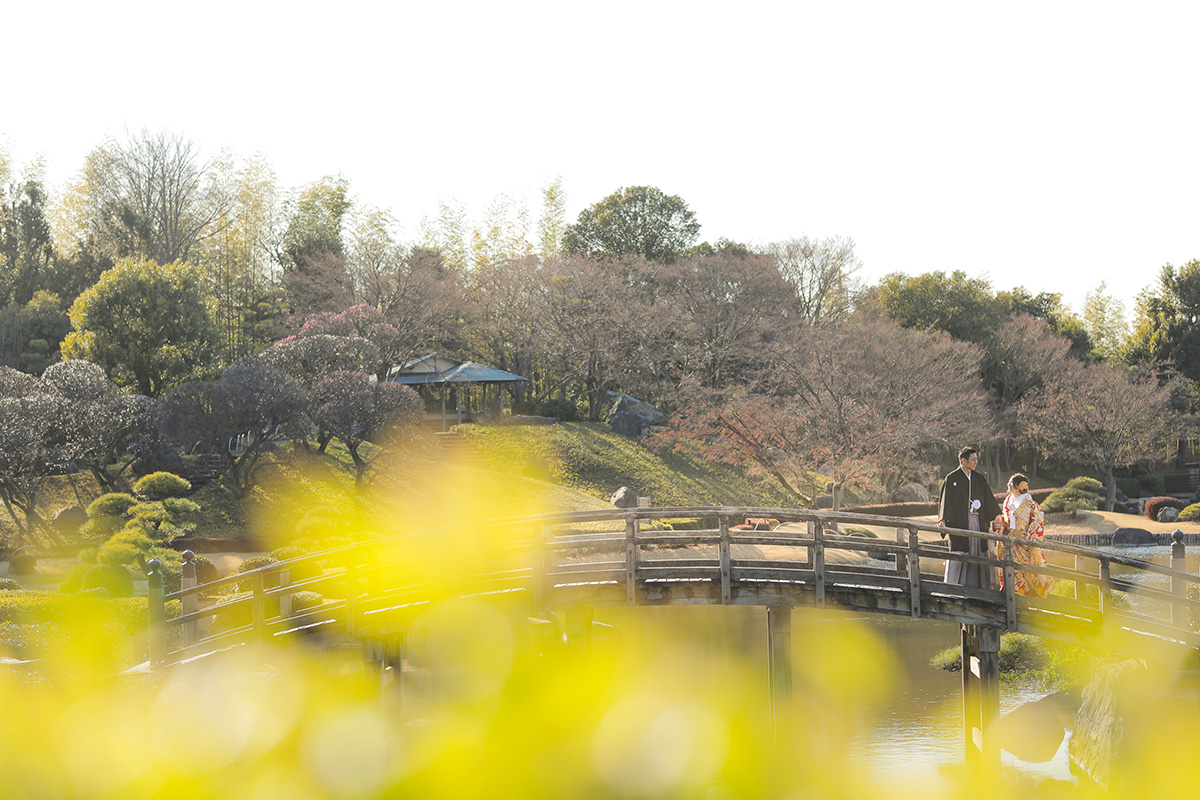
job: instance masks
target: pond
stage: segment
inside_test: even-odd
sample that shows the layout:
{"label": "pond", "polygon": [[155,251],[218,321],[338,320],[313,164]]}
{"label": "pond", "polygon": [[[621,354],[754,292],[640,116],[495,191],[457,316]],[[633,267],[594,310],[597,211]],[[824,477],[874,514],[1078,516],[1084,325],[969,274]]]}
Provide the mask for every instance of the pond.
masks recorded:
{"label": "pond", "polygon": [[[900,784],[908,787],[951,788],[961,774],[964,758],[961,675],[930,666],[930,659],[943,649],[959,644],[958,624],[880,615],[796,609],[793,613],[792,650],[796,707],[796,738],[801,747],[827,749],[837,762],[856,764],[854,774],[845,775],[846,782],[874,786]],[[766,614],[763,608],[724,607],[720,608],[666,607],[597,611],[597,620],[611,624],[624,635],[647,625],[690,640],[702,657],[726,658],[731,650],[762,670],[761,702],[766,703]],[[808,665],[813,661],[840,660],[847,675],[863,671],[850,654],[840,651],[839,639],[857,651],[874,649],[873,659],[887,667],[886,686],[863,691],[829,689]],[[1077,783],[1069,768],[1066,735],[1052,758],[1038,763],[1024,761],[1007,752],[1001,752],[1002,764],[1025,777]],[[1001,714],[1046,695],[1041,689],[1001,686]]]}

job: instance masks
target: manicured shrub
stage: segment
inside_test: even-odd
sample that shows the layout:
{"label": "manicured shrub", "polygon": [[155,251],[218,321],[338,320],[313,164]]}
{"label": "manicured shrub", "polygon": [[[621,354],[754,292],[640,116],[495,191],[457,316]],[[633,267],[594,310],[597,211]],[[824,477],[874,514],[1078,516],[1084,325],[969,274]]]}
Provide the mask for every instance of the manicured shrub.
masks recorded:
{"label": "manicured shrub", "polygon": [[[262,555],[248,558],[238,565],[236,572],[242,574],[276,563],[276,559],[269,555]],[[264,576],[264,590],[278,586],[278,573],[272,572]],[[254,586],[254,580],[247,579],[238,582],[239,590],[244,591],[252,591]]]}
{"label": "manicured shrub", "polygon": [[89,518],[80,528],[80,535],[85,541],[94,542],[100,542],[105,541],[124,527],[126,521],[125,517],[103,515]]}
{"label": "manicured shrub", "polygon": [[1158,514],[1161,509],[1168,507],[1177,509],[1183,511],[1187,504],[1182,500],[1178,498],[1167,496],[1158,496],[1147,500],[1145,506],[1145,511],[1147,518],[1158,521]]}
{"label": "manicured shrub", "polygon": [[1180,521],[1200,521],[1200,503],[1194,503],[1184,508],[1180,513],[1178,519]]}
{"label": "manicured shrub", "polygon": [[150,500],[160,500],[170,497],[177,497],[191,491],[191,485],[189,481],[171,472],[152,472],[138,480],[134,487],[134,492],[137,496]]}
{"label": "manicured shrub", "polygon": [[123,517],[130,508],[137,504],[137,500],[129,493],[106,493],[95,499],[87,508],[87,513],[90,518],[110,517],[117,518]]}
{"label": "manicured shrub", "polygon": [[22,552],[10,557],[9,562],[9,572],[14,575],[31,575],[37,571],[37,560],[35,556],[29,553]]}
{"label": "manicured shrub", "polygon": [[116,564],[98,564],[87,569],[84,573],[82,581],[81,590],[86,591],[99,588],[106,590],[112,597],[130,597],[133,592],[133,584],[132,577],[126,567]]}
{"label": "manicured shrub", "polygon": [[323,604],[324,598],[320,593],[312,591],[299,591],[292,594],[292,614],[298,614],[319,607]]}
{"label": "manicured shrub", "polygon": [[573,422],[578,421],[579,417],[578,407],[572,401],[565,399],[550,399],[540,404],[537,410],[539,416],[558,418],[561,422]]}
{"label": "manicured shrub", "polygon": [[[288,566],[289,581],[293,584],[317,577],[324,573],[317,561],[309,560]],[[280,547],[272,551],[270,555],[276,562],[299,558],[308,554],[308,550],[297,545],[293,544]]]}
{"label": "manicured shrub", "polygon": [[0,591],[19,591],[23,588],[19,582],[11,578],[0,579]]}
{"label": "manicured shrub", "polygon": [[1064,487],[1053,492],[1041,502],[1042,510],[1048,513],[1069,512],[1073,515],[1079,510],[1095,510],[1100,508],[1101,501],[1097,493],[1102,484],[1097,480],[1086,476],[1078,476],[1070,480]]}

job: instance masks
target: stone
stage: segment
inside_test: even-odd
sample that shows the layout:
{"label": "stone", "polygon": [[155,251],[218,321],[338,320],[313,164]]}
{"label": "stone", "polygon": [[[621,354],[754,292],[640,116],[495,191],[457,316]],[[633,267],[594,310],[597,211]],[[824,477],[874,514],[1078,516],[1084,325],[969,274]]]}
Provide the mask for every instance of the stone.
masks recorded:
{"label": "stone", "polygon": [[1145,675],[1146,667],[1137,660],[1127,660],[1100,669],[1083,691],[1081,706],[1075,720],[1068,750],[1073,763],[1101,787],[1108,787],[1115,776],[1115,768],[1128,747],[1125,741],[1125,712],[1130,704],[1138,701],[1132,690],[1140,673]]}
{"label": "stone", "polygon": [[637,495],[629,487],[623,486],[614,493],[610,498],[611,504],[619,508],[637,508]]}
{"label": "stone", "polygon": [[608,396],[613,405],[604,421],[617,433],[632,438],[639,438],[652,426],[663,425],[668,421],[665,415],[657,408],[633,397],[622,393],[610,391]]}
{"label": "stone", "polygon": [[832,509],[833,505],[833,500],[831,495],[820,495],[815,498],[817,509]]}
{"label": "stone", "polygon": [[1112,539],[1112,546],[1132,546],[1153,545],[1157,543],[1157,538],[1147,530],[1139,528],[1125,527],[1117,529],[1113,534]]}
{"label": "stone", "polygon": [[999,719],[996,732],[1002,748],[1018,758],[1031,763],[1043,763],[1052,759],[1058,751],[1066,734],[1066,728],[1073,726],[1073,716],[1075,709],[1065,693],[1048,694],[1038,700],[1022,704]]}
{"label": "stone", "polygon": [[75,534],[88,519],[87,511],[81,505],[70,505],[62,508],[57,511],[52,519],[51,524],[55,531],[68,534]]}
{"label": "stone", "polygon": [[1178,521],[1180,510],[1173,507],[1165,507],[1157,510],[1157,521],[1170,523]]}
{"label": "stone", "polygon": [[891,498],[893,502],[919,502],[926,503],[931,502],[931,497],[929,491],[922,484],[911,482],[897,487],[893,492]]}

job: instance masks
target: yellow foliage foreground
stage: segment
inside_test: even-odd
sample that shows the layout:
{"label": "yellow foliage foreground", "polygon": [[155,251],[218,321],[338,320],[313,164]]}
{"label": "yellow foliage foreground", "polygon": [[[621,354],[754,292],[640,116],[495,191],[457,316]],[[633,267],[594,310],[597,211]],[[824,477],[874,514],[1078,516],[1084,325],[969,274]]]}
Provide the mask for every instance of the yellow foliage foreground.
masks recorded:
{"label": "yellow foliage foreground", "polygon": [[[1200,772],[1185,751],[1200,741],[1200,716],[1182,713],[1175,675],[1153,672],[1129,705],[1127,730],[1138,737],[1110,795],[1088,787],[1020,786],[1004,775],[966,787],[956,780],[929,785],[882,784],[840,744],[864,723],[848,711],[860,697],[885,698],[897,689],[887,644],[872,629],[847,618],[804,622],[805,651],[796,651],[794,741],[777,753],[768,722],[764,665],[733,650],[713,653],[702,630],[646,624],[590,654],[573,651],[501,600],[462,599],[448,592],[413,619],[413,629],[440,645],[411,656],[404,671],[384,689],[364,670],[356,652],[336,654],[305,645],[245,647],[156,674],[116,675],[112,657],[125,643],[93,625],[94,636],[73,638],[39,664],[13,668],[0,679],[0,767],[6,797],[312,800],[328,798],[880,798],[1039,797],[1187,797],[1194,794]],[[476,537],[503,531],[482,523],[513,497],[495,485],[468,491],[448,474],[411,480],[436,504],[440,485],[455,487],[451,521],[478,519],[477,534],[430,543],[414,580],[455,582],[485,566],[477,560],[489,546]],[[389,523],[378,515],[345,508],[337,535],[360,535],[342,522],[387,534]]]}

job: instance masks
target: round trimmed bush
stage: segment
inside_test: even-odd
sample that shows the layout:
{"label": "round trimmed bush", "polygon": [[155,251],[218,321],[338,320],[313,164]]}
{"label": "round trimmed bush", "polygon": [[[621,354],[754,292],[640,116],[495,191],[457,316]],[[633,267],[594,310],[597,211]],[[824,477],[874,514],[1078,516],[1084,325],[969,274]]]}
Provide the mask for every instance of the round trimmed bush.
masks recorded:
{"label": "round trimmed bush", "polygon": [[36,557],[29,553],[19,553],[10,557],[9,562],[9,572],[14,575],[29,575],[34,574],[37,570],[37,561]]}
{"label": "round trimmed bush", "polygon": [[323,604],[324,598],[320,593],[312,591],[299,591],[292,594],[292,613],[297,614],[319,607]]}
{"label": "round trimmed bush", "polygon": [[103,517],[123,517],[128,510],[138,502],[130,493],[106,493],[96,498],[86,509],[88,516],[93,519]]}
{"label": "round trimmed bush", "polygon": [[81,590],[86,591],[99,588],[107,591],[114,597],[130,597],[133,592],[133,584],[132,577],[125,567],[114,564],[98,564],[87,569],[83,576]]}
{"label": "round trimmed bush", "polygon": [[[237,573],[242,574],[276,563],[276,559],[268,554],[260,556],[255,556],[245,559],[237,568]],[[264,590],[278,586],[278,573],[270,573],[264,576]],[[240,580],[238,586],[240,591],[253,591],[253,580]]]}
{"label": "round trimmed bush", "polygon": [[1177,509],[1181,511],[1184,510],[1187,504],[1181,499],[1169,496],[1159,496],[1148,499],[1145,504],[1145,512],[1147,517],[1152,520],[1158,520],[1161,509],[1168,507]]}
{"label": "round trimmed bush", "polygon": [[1200,521],[1200,503],[1194,503],[1184,508],[1180,513],[1178,519],[1180,521]]}
{"label": "round trimmed bush", "polygon": [[134,487],[134,492],[137,496],[152,500],[160,500],[170,497],[176,497],[190,492],[191,486],[189,481],[173,473],[160,471],[151,473],[138,480]]}
{"label": "round trimmed bush", "polygon": [[537,410],[539,416],[553,417],[565,422],[578,422],[579,416],[578,408],[575,403],[567,399],[557,398],[548,400],[539,405]]}
{"label": "round trimmed bush", "polygon": [[23,588],[19,582],[11,578],[0,579],[0,591],[19,591]]}

